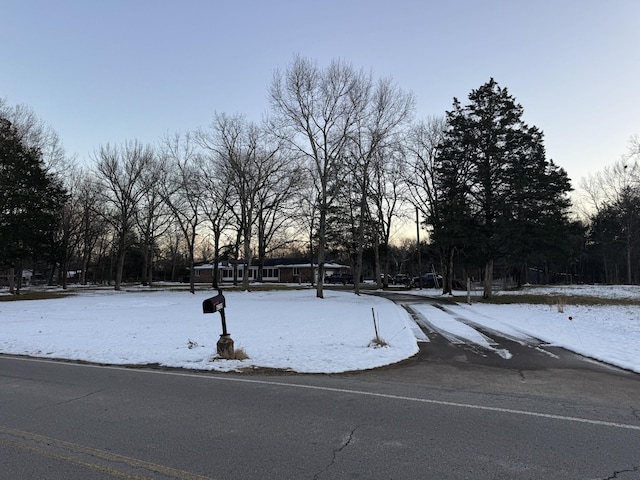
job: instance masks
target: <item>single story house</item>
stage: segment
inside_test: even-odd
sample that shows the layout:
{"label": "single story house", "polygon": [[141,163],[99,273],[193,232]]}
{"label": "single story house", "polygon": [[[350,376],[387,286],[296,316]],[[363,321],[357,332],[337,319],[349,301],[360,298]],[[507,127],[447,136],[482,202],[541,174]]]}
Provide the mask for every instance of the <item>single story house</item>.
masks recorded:
{"label": "single story house", "polygon": [[[262,274],[262,281],[266,283],[311,283],[312,279],[316,284],[318,277],[318,264],[311,264],[308,260],[299,258],[265,259]],[[218,284],[233,283],[235,278],[238,282],[242,282],[244,275],[244,263],[240,261],[223,261],[218,264]],[[214,265],[210,264],[194,266],[194,274],[196,283],[213,283]],[[324,271],[325,277],[334,273],[346,273],[350,271],[350,267],[332,262],[326,262]],[[248,274],[250,281],[257,281],[259,277],[258,272],[259,266],[255,260],[248,269]]]}

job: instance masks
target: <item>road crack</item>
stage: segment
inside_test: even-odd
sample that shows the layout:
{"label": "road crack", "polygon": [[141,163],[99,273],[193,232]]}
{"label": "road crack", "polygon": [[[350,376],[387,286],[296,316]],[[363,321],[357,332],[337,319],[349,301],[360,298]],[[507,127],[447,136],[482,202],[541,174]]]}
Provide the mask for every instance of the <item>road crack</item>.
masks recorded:
{"label": "road crack", "polygon": [[627,473],[634,473],[640,471],[639,467],[634,465],[631,469],[627,469],[618,471],[614,471],[612,475],[604,478],[603,480],[610,480],[626,478],[627,477],[622,477],[618,475],[623,475]]}
{"label": "road crack", "polygon": [[83,395],[55,403],[44,405],[33,410],[33,412],[44,410],[55,407],[75,402],[89,397],[93,395],[97,394],[106,390],[107,389],[101,389],[99,390],[93,391]]}
{"label": "road crack", "polygon": [[343,441],[339,447],[333,450],[332,458],[328,465],[319,472],[313,476],[314,480],[316,480],[323,474],[333,467],[334,464],[336,463],[338,454],[340,453],[351,444],[358,426],[355,426],[349,433],[343,437]]}

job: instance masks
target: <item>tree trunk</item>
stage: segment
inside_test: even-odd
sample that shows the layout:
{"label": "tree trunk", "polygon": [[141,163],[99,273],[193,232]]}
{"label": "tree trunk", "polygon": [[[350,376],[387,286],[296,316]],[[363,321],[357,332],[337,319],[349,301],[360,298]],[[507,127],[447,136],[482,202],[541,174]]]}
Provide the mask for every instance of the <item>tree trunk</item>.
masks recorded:
{"label": "tree trunk", "polygon": [[318,275],[316,291],[316,298],[323,298],[324,264],[325,266],[325,249],[326,217],[326,209],[322,207],[320,212],[319,227],[318,250]]}
{"label": "tree trunk", "polygon": [[16,294],[19,295],[22,287],[22,277],[23,275],[22,260],[20,260],[16,272]]}
{"label": "tree trunk", "polygon": [[[626,252],[627,282],[629,285],[633,284],[632,279],[632,257],[631,236],[628,232],[626,240],[627,245]],[[630,231],[630,225],[627,226],[627,231]]]}
{"label": "tree trunk", "polygon": [[249,291],[249,276],[251,267],[252,259],[252,254],[250,246],[250,242],[251,240],[250,236],[251,232],[250,222],[249,220],[247,227],[246,225],[243,237],[243,255],[245,264],[245,268],[243,274],[243,278],[242,287],[243,291]]}
{"label": "tree trunk", "polygon": [[356,261],[353,270],[353,274],[354,290],[356,295],[360,295],[360,282],[359,280],[361,276],[362,272],[362,252],[358,252]]}
{"label": "tree trunk", "polygon": [[153,287],[153,249],[151,246],[149,249],[148,255],[147,276],[148,285],[150,288]]}
{"label": "tree trunk", "polygon": [[484,272],[484,285],[483,298],[486,299],[491,298],[492,294],[493,269],[494,262],[492,258],[486,262]]}
{"label": "tree trunk", "polygon": [[65,253],[64,257],[61,263],[61,285],[63,290],[66,290],[68,286],[67,283],[69,259],[68,260],[68,255]]}
{"label": "tree trunk", "polygon": [[15,294],[15,270],[12,266],[8,271],[8,279],[9,293],[11,294]]}
{"label": "tree trunk", "polygon": [[454,267],[455,247],[450,247],[447,252],[446,267],[446,276],[443,280],[443,295],[446,294],[453,295],[453,275]]}
{"label": "tree trunk", "polygon": [[123,246],[118,253],[117,258],[116,274],[114,290],[119,291],[121,290],[121,286],[124,268],[125,258],[125,253],[126,253]]}
{"label": "tree trunk", "polygon": [[141,283],[143,286],[147,286],[149,284],[148,277],[148,267],[149,263],[150,249],[147,243],[144,243],[143,254],[142,274]]}
{"label": "tree trunk", "polygon": [[194,266],[195,268],[194,261],[194,248],[195,248],[194,244],[195,238],[193,238],[189,246],[189,253],[190,273],[189,277],[190,291],[191,294],[195,294],[195,275]]}
{"label": "tree trunk", "polygon": [[387,271],[388,270],[384,269],[384,279],[382,276],[382,270],[380,260],[380,253],[379,236],[376,231],[374,242],[374,254],[375,274],[376,282],[378,288],[388,287],[387,275]]}
{"label": "tree trunk", "polygon": [[80,284],[83,285],[87,285],[87,271],[90,259],[90,252],[85,252],[82,259],[82,267],[80,279]]}

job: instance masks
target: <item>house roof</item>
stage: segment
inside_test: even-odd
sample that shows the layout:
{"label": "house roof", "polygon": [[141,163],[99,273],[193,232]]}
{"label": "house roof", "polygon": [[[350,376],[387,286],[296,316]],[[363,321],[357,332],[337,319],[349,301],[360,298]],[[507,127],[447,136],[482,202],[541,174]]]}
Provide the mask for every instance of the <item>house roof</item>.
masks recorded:
{"label": "house roof", "polygon": [[[279,259],[269,259],[265,261],[265,267],[278,268],[303,268],[310,267],[310,263],[308,260],[304,261],[300,261],[300,259],[287,259],[281,258]],[[350,268],[349,266],[331,262],[325,262],[325,269],[346,269]],[[207,264],[205,264],[194,266],[194,270],[212,270],[215,266],[207,262]],[[233,264],[230,262],[221,262],[217,265],[220,267],[228,267]],[[257,266],[257,262],[252,262],[252,266]],[[243,264],[239,260],[238,264]],[[316,262],[313,267],[317,267]]]}

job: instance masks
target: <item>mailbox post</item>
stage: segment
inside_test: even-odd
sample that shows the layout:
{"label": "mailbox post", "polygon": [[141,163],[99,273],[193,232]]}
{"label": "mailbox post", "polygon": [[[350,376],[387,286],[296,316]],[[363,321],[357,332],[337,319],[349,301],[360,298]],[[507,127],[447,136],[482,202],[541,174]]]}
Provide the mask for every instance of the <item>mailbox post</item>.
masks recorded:
{"label": "mailbox post", "polygon": [[234,343],[227,330],[225,314],[226,300],[222,293],[222,289],[218,288],[218,295],[214,296],[203,301],[203,313],[206,314],[219,312],[221,316],[222,328],[222,333],[217,343],[217,354],[224,358],[233,358],[234,354]]}

